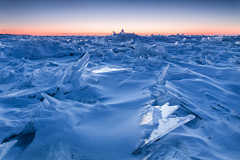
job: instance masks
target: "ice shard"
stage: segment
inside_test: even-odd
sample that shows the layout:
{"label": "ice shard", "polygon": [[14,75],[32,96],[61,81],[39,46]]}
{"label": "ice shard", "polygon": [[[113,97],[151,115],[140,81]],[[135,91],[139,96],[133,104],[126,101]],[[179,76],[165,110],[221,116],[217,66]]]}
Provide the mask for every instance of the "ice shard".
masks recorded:
{"label": "ice shard", "polygon": [[73,65],[72,70],[73,70],[72,75],[70,81],[73,84],[74,88],[79,88],[81,85],[81,81],[79,77],[81,77],[84,69],[87,65],[88,63],[89,57],[90,59],[90,54],[88,53],[87,52],[84,56]]}
{"label": "ice shard", "polygon": [[91,54],[87,53],[85,55],[74,64],[73,69],[75,72],[81,72],[84,68],[84,66],[85,68],[90,57],[90,55]]}
{"label": "ice shard", "polygon": [[58,100],[46,94],[42,93],[40,94],[44,97],[48,104],[53,105],[58,105],[62,103]]}
{"label": "ice shard", "polygon": [[175,112],[179,107],[178,105],[170,106],[169,107],[169,102],[166,103],[162,106],[154,106],[161,111],[162,119],[166,119],[167,118]]}
{"label": "ice shard", "polygon": [[152,106],[150,110],[146,113],[143,116],[139,124],[140,125],[146,125],[144,124],[152,125],[154,123],[158,123],[158,119],[165,119],[172,115],[179,107],[178,105],[170,106],[169,107],[169,102],[166,103],[162,106]]}
{"label": "ice shard", "polygon": [[161,75],[158,77],[157,82],[162,85],[166,84],[165,83],[165,77],[169,68],[170,65],[168,64],[163,70]]}
{"label": "ice shard", "polygon": [[161,145],[162,144],[158,145],[150,149],[150,153],[149,153],[143,158],[141,159],[144,160],[148,160],[150,157],[151,159],[151,157],[158,149]]}
{"label": "ice shard", "polygon": [[[64,102],[57,99],[46,94],[42,93],[41,93],[45,100],[43,103],[44,107],[48,109],[55,110],[55,109],[58,110],[65,110],[72,104]],[[49,107],[50,106],[52,107]]]}
{"label": "ice shard", "polygon": [[60,77],[57,85],[59,87],[62,85],[60,84],[69,83],[74,83],[72,84],[76,86],[74,87],[79,87],[80,85],[79,77],[81,76],[84,69],[87,65],[89,63],[87,63],[90,56],[89,53],[86,53],[85,55],[74,64],[69,65],[69,66],[63,73]]}
{"label": "ice shard", "polygon": [[153,111],[150,111],[145,114],[143,116],[139,124],[139,125],[143,125],[148,124],[152,125],[153,121]]}
{"label": "ice shard", "polygon": [[7,59],[7,56],[2,52],[1,51],[0,58],[1,59]]}
{"label": "ice shard", "polygon": [[145,140],[144,144],[140,145],[132,154],[138,154],[145,148],[150,145],[154,142],[158,140],[162,137],[178,127],[194,119],[196,117],[193,115],[189,115],[185,117],[168,118],[166,119],[158,119],[158,124],[159,122],[158,128],[153,130],[148,139],[145,139]]}
{"label": "ice shard", "polygon": [[159,139],[168,133],[180,126],[194,119],[196,117],[193,115],[189,115],[185,117],[170,118],[164,119],[159,119],[159,124],[157,129],[154,129],[149,138],[150,139],[145,139],[145,145],[149,143],[151,143]]}
{"label": "ice shard", "polygon": [[63,80],[67,81],[65,80],[66,78],[68,73],[71,72],[72,66],[74,65],[70,64],[68,67],[62,74],[59,78],[57,83],[57,87],[61,87],[59,86],[65,81]]}

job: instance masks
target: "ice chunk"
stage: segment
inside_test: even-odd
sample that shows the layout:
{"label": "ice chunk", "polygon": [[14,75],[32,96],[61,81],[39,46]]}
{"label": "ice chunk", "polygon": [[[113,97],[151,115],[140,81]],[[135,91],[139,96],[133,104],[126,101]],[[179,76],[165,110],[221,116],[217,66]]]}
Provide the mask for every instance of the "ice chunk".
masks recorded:
{"label": "ice chunk", "polygon": [[86,67],[88,61],[90,57],[90,55],[91,54],[87,53],[85,55],[74,64],[73,69],[75,72],[81,72],[81,70],[85,67]]}
{"label": "ice chunk", "polygon": [[179,107],[178,105],[170,106],[169,107],[169,102],[166,103],[162,106],[152,106],[150,110],[146,113],[143,116],[139,124],[140,125],[146,125],[144,124],[152,125],[154,123],[158,123],[158,119],[165,119],[167,118],[175,112]]}
{"label": "ice chunk", "polygon": [[144,114],[139,124],[140,125],[148,124],[152,124],[153,120],[153,111],[149,111],[151,112],[146,112],[148,113]]}
{"label": "ice chunk", "polygon": [[72,104],[71,103],[67,103],[59,100],[46,94],[42,93],[41,93],[44,98],[44,102],[42,104],[45,109],[50,110],[55,110],[57,111],[69,109],[69,108]]}
{"label": "ice chunk", "polygon": [[33,74],[32,74],[26,79],[28,80],[26,80],[24,85],[26,86],[24,87],[28,87],[32,85],[32,82],[34,78],[33,79]]}
{"label": "ice chunk", "polygon": [[0,144],[0,159],[2,159],[8,151],[17,141],[18,140],[14,140],[12,141]]}
{"label": "ice chunk", "polygon": [[21,89],[25,87],[25,83],[27,79],[25,76],[23,76],[18,79],[18,80],[9,90],[17,89]]}
{"label": "ice chunk", "polygon": [[76,89],[77,88],[81,85],[80,84],[79,77],[81,76],[84,69],[87,65],[89,63],[87,63],[90,56],[89,53],[86,53],[85,55],[74,64],[71,64],[63,73],[60,77],[57,85],[59,88],[62,84],[66,83],[70,83],[72,82]]}
{"label": "ice chunk", "polygon": [[144,160],[148,160],[156,151],[161,145],[157,145],[157,146],[150,149],[151,152],[148,154],[143,158],[141,159]]}
{"label": "ice chunk", "polygon": [[71,75],[70,81],[76,89],[80,87],[81,85],[81,80],[80,78],[82,75],[84,68],[87,66],[89,58],[90,58],[90,54],[88,53],[86,53],[81,59],[76,62],[72,68],[73,71]]}
{"label": "ice chunk", "polygon": [[125,34],[124,30],[122,29],[120,33],[118,34]]}
{"label": "ice chunk", "polygon": [[162,106],[154,106],[161,111],[162,119],[166,119],[167,118],[175,112],[179,107],[178,105],[170,106],[169,107],[169,102],[166,103]]}
{"label": "ice chunk", "polygon": [[2,52],[1,51],[0,58],[3,59],[7,59],[7,56]]}
{"label": "ice chunk", "polygon": [[51,86],[56,86],[58,83],[58,81],[63,74],[63,73],[62,69],[58,69],[54,74],[49,82],[46,86],[50,87]]}
{"label": "ice chunk", "polygon": [[60,104],[59,100],[56,99],[46,94],[42,93],[41,94],[45,99],[48,103],[48,104],[55,105],[59,105]]}
{"label": "ice chunk", "polygon": [[157,129],[154,129],[149,138],[150,139],[145,139],[145,145],[149,143],[151,143],[157,140],[173,130],[182,125],[194,119],[196,117],[193,115],[189,115],[185,117],[170,118],[166,119],[159,119],[158,122],[159,120],[159,125]]}
{"label": "ice chunk", "polygon": [[161,75],[158,77],[157,82],[160,84],[164,85],[165,83],[165,76],[168,70],[170,65],[168,64],[163,70]]}
{"label": "ice chunk", "polygon": [[9,90],[17,89],[21,89],[29,87],[33,86],[32,85],[33,77],[32,73],[28,78],[25,76],[20,77],[18,80]]}
{"label": "ice chunk", "polygon": [[74,64],[69,65],[69,66],[63,73],[60,77],[58,81],[58,82],[57,86],[60,87],[60,85],[64,83],[68,83],[73,81],[79,78],[82,74],[83,69],[86,67],[88,60],[90,56],[89,53],[86,53],[85,55]]}
{"label": "ice chunk", "polygon": [[91,72],[98,73],[102,73],[115,71],[128,70],[132,68],[117,68],[119,69],[114,68],[110,68],[107,66],[99,70],[94,70]]}
{"label": "ice chunk", "polygon": [[156,49],[157,52],[164,53],[166,52],[164,46],[157,46]]}
{"label": "ice chunk", "polygon": [[0,94],[0,98],[16,97],[27,95],[36,94],[38,92],[44,92],[53,88],[54,87],[48,87],[44,88],[40,86],[40,87],[33,88],[29,89],[27,89],[16,91],[8,91]]}
{"label": "ice chunk", "polygon": [[60,77],[57,83],[57,87],[59,87],[64,81],[67,77],[67,73],[68,75],[69,71],[70,73],[73,66],[73,64],[69,65],[68,67],[63,73]]}
{"label": "ice chunk", "polygon": [[173,159],[174,157],[174,160],[191,160],[191,158],[186,155],[182,153],[177,151],[174,155]]}

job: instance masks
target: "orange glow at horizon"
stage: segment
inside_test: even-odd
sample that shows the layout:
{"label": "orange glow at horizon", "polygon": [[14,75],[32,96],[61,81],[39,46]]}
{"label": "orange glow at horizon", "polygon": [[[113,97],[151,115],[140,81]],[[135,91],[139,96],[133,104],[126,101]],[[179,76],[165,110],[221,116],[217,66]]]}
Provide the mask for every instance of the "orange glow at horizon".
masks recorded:
{"label": "orange glow at horizon", "polygon": [[[147,31],[136,31],[136,32],[125,30],[126,33],[134,33],[138,35],[174,35],[178,34],[191,35],[240,35],[240,27],[238,30],[232,29],[224,29],[220,30],[216,29],[202,30],[194,30],[176,31],[155,31],[151,32]],[[21,35],[25,35],[48,36],[46,35],[52,36],[56,35],[61,36],[66,35],[80,35],[87,36],[87,35],[91,36],[98,35],[96,36],[104,35],[102,36],[110,35],[114,32],[113,31],[105,32],[98,31],[78,32],[60,32],[42,31],[42,32],[36,29],[37,30],[22,30],[24,31],[10,30],[0,31],[0,34],[4,34]],[[119,31],[115,31],[116,33],[120,32],[120,29]]]}
{"label": "orange glow at horizon", "polygon": [[48,35],[50,36],[57,35],[61,36],[66,35],[91,35],[89,36],[98,35],[111,35],[114,30],[117,34],[122,29],[127,33],[134,33],[138,35],[174,35],[178,34],[191,35],[240,35],[240,26],[216,26],[212,25],[206,26],[179,25],[175,27],[175,25],[170,23],[169,25],[159,25],[152,26],[148,24],[140,26],[135,25],[131,24],[125,25],[123,23],[122,28],[116,26],[112,26],[110,27],[106,25],[100,24],[95,26],[91,24],[86,24],[85,26],[77,27],[80,25],[57,25],[49,26],[42,24],[38,26],[31,26],[27,27],[23,26],[19,27],[0,27],[0,34],[26,35],[30,35],[43,36]]}

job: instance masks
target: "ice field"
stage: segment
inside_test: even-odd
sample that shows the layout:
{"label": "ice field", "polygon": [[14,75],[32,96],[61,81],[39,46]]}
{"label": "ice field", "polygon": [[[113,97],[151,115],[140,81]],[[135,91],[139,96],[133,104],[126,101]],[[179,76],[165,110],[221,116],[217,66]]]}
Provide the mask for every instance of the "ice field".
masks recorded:
{"label": "ice field", "polygon": [[0,35],[0,159],[5,160],[135,160],[141,159],[146,160],[236,160],[240,159],[240,36],[229,36],[177,35],[165,36],[161,35],[141,36],[122,32],[107,36],[32,36]]}

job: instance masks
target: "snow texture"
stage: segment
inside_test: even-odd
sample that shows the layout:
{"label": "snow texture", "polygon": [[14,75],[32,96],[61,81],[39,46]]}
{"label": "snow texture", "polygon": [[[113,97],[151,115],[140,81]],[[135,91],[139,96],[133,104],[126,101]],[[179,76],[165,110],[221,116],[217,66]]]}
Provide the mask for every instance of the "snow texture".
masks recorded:
{"label": "snow texture", "polygon": [[0,35],[0,160],[61,160],[65,159],[120,160],[143,160],[169,159],[188,160],[192,159],[211,160],[238,160],[240,156],[239,148],[240,138],[240,36],[166,35],[139,36],[133,33],[125,33],[123,29],[119,34],[114,33],[108,36],[54,36]]}

